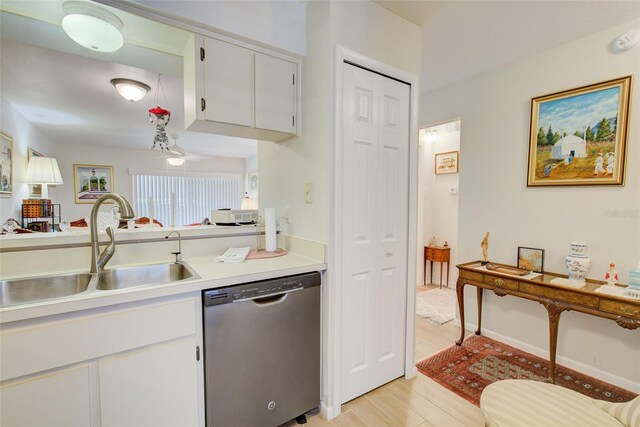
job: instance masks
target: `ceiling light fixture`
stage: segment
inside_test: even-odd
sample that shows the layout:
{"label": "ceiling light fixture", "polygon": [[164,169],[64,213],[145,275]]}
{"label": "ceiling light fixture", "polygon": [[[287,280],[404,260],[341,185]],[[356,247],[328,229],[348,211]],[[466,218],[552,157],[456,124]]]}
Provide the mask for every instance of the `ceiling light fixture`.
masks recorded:
{"label": "ceiling light fixture", "polygon": [[165,160],[167,160],[167,163],[173,166],[181,166],[185,163],[185,159],[184,158],[170,157],[169,157]]}
{"label": "ceiling light fixture", "polygon": [[135,80],[129,79],[119,78],[111,79],[111,83],[116,89],[121,96],[127,100],[133,102],[138,101],[145,97],[150,89],[150,87],[144,83]]}
{"label": "ceiling light fixture", "polygon": [[95,51],[104,52],[115,52],[123,46],[124,40],[122,32],[123,26],[122,21],[114,14],[100,7],[88,2],[72,1],[68,1],[63,4],[64,16],[62,19],[61,24],[64,31],[71,39],[82,46]]}

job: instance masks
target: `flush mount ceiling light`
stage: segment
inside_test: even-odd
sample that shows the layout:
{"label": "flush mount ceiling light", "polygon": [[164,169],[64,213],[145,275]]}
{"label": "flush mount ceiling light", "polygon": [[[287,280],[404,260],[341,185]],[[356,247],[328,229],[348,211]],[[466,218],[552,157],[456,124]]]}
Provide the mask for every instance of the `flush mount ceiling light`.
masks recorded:
{"label": "flush mount ceiling light", "polygon": [[134,80],[121,78],[111,79],[112,86],[113,85],[121,96],[127,100],[133,102],[138,101],[145,97],[147,93],[150,89],[150,87],[144,83]]}
{"label": "flush mount ceiling light", "polygon": [[124,40],[122,33],[123,24],[119,18],[110,12],[100,7],[88,2],[70,1],[63,4],[64,16],[61,23],[64,32],[74,41],[82,46],[95,51],[104,52],[115,52],[123,46]]}
{"label": "flush mount ceiling light", "polygon": [[185,159],[183,158],[173,157],[169,157],[165,160],[167,160],[167,163],[173,166],[180,166],[184,164],[185,163]]}

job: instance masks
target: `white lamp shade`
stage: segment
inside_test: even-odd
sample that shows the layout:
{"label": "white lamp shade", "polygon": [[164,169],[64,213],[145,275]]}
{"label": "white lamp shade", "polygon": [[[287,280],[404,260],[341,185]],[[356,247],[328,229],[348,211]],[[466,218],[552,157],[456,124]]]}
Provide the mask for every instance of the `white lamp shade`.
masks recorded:
{"label": "white lamp shade", "polygon": [[103,8],[88,2],[70,1],[63,4],[63,7],[65,15],[62,19],[61,24],[64,31],[71,39],[82,46],[95,51],[104,52],[112,52],[116,51],[122,47],[124,43],[122,32],[123,25],[121,20],[112,13]]}
{"label": "white lamp shade", "polygon": [[40,157],[32,156],[28,164],[26,175],[26,182],[29,184],[39,184],[62,185],[63,181],[57,162],[56,158]]}
{"label": "white lamp shade", "polygon": [[246,193],[242,200],[240,209],[245,210],[257,210],[258,208],[258,204],[256,200],[252,198]]}
{"label": "white lamp shade", "polygon": [[118,78],[116,79],[112,79],[111,82],[122,97],[132,102],[138,101],[145,97],[147,93],[150,89],[150,87],[144,83],[135,80]]}

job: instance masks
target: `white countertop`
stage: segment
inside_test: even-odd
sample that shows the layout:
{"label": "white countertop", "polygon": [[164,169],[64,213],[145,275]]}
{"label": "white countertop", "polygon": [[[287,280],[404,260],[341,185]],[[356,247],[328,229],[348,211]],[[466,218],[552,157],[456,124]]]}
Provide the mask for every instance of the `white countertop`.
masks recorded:
{"label": "white countertop", "polygon": [[[191,292],[237,284],[314,271],[324,271],[328,266],[323,262],[294,253],[290,253],[280,257],[248,260],[241,263],[227,264],[215,262],[216,255],[186,258],[184,260],[200,277],[199,279],[187,280],[158,285],[150,285],[105,291],[92,291],[64,297],[33,302],[0,308],[0,323],[4,323],[107,306],[124,303]],[[51,273],[45,275],[86,272],[87,270],[68,271]],[[109,265],[107,269],[140,265],[145,264],[129,264],[127,265]],[[20,275],[24,277],[34,277],[34,275]]]}

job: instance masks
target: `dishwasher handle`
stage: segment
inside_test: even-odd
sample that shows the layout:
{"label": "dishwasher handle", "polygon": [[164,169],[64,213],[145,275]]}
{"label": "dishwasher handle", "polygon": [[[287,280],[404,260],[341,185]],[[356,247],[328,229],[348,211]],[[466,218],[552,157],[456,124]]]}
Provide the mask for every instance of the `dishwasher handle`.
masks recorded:
{"label": "dishwasher handle", "polygon": [[257,305],[262,306],[266,306],[275,305],[283,302],[286,298],[288,294],[294,292],[299,291],[305,288],[297,288],[266,296],[258,296],[240,299],[234,300],[233,303],[239,303],[243,302],[252,301]]}

